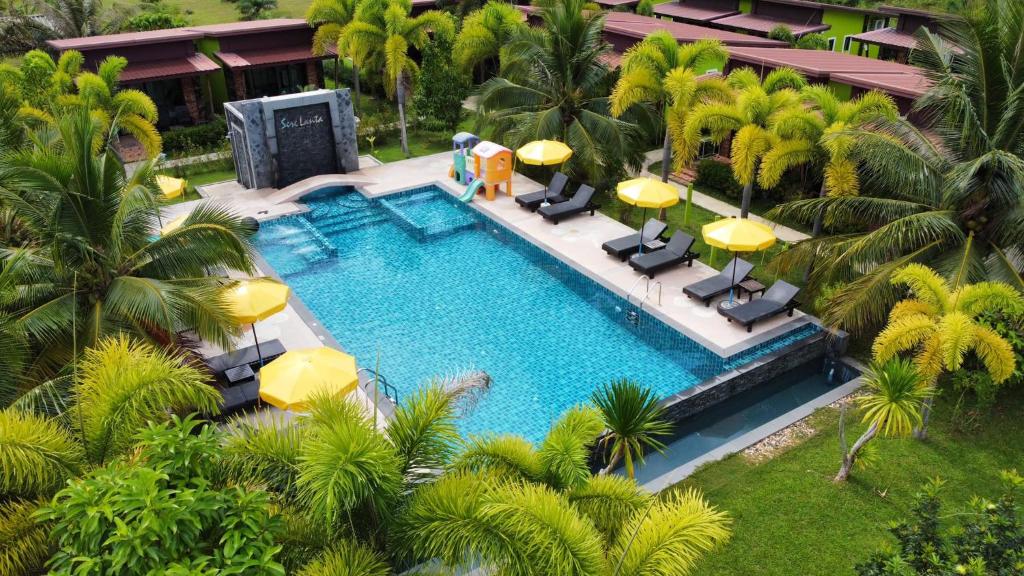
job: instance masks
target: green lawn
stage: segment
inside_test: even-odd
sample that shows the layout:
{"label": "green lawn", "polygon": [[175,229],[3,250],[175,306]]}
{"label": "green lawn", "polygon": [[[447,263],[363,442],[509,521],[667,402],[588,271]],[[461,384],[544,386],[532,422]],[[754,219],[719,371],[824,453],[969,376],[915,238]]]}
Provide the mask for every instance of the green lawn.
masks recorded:
{"label": "green lawn", "polygon": [[185,176],[187,183],[187,189],[184,195],[165,203],[171,205],[189,201],[202,199],[196,190],[197,186],[230,180],[234,180],[236,176],[234,170],[214,170],[212,171]]}
{"label": "green lawn", "polygon": [[[444,131],[442,132],[416,129],[411,129],[408,133],[408,138],[411,158],[443,152],[451,150],[453,132]],[[385,144],[378,143],[371,149],[364,137],[359,139],[360,154],[371,154],[379,160],[386,163],[406,159],[401,149],[400,138],[397,132],[389,137]],[[467,115],[459,124],[458,131],[471,130],[474,120]]]}
{"label": "green lawn", "polygon": [[[1003,469],[1019,468],[1024,462],[1024,427],[1020,426],[1020,414],[1024,404],[1024,390],[1006,390],[993,414],[981,417],[979,429],[968,433],[955,430],[950,417],[953,391],[939,398],[927,442],[906,439],[876,439],[877,461],[866,470],[856,470],[849,483],[838,485],[831,483],[840,463],[837,436],[838,409],[823,409],[810,418],[817,434],[771,460],[755,466],[739,454],[705,467],[676,487],[696,487],[734,518],[733,537],[722,549],[709,555],[693,573],[698,576],[749,575],[852,575],[854,566],[883,544],[893,542],[886,530],[887,523],[905,516],[920,485],[937,475],[946,481],[944,517],[951,519],[973,495],[997,497],[1001,486],[997,473]],[[857,414],[847,420],[858,423],[847,432],[851,443],[862,430]]]}
{"label": "green lawn", "polygon": [[[219,0],[166,0],[169,5],[175,6],[190,16],[192,25],[202,25],[238,21],[239,15],[237,4]],[[278,8],[273,13],[274,17],[302,18],[309,4],[309,0],[278,0]]]}

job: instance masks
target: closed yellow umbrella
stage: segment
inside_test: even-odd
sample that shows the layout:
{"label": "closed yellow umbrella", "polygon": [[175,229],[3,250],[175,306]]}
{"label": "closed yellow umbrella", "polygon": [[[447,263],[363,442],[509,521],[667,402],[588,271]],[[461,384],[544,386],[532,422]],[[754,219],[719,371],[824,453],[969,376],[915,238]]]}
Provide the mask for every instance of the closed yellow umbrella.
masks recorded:
{"label": "closed yellow umbrella", "polygon": [[[739,252],[753,252],[763,250],[773,245],[776,241],[776,236],[768,225],[745,218],[726,218],[702,226],[702,235],[704,240],[708,245],[732,251],[734,255],[732,284],[735,285],[736,262]],[[733,289],[731,287],[729,301],[721,304],[722,308],[731,308],[735,306]]]}
{"label": "closed yellow umbrella", "polygon": [[355,360],[352,356],[328,347],[317,348],[287,352],[261,369],[260,376],[260,395],[261,399],[283,410],[306,410],[309,399],[317,394],[344,395],[352,392],[358,386],[358,375]]}
{"label": "closed yellow umbrella", "polygon": [[[678,203],[680,195],[674,186],[656,179],[648,177],[642,177],[620,182],[617,186],[617,195],[620,200],[628,204],[644,208],[643,216],[641,220],[641,231],[646,219],[646,208],[659,209],[667,208]],[[641,243],[638,251],[643,252],[643,244]]]}
{"label": "closed yellow umbrella", "polygon": [[176,198],[184,194],[187,184],[186,180],[179,178],[163,175],[157,175],[155,178],[156,182],[165,198],[170,199]]}
{"label": "closed yellow umbrella", "polygon": [[561,164],[568,160],[572,155],[572,150],[565,144],[561,142],[550,140],[540,140],[528,143],[516,150],[516,155],[519,160],[527,164],[544,166]]}
{"label": "closed yellow umbrella", "polygon": [[175,218],[162,227],[160,231],[161,235],[166,235],[172,232],[181,226],[185,221],[188,218],[189,214],[185,214]]}
{"label": "closed yellow umbrella", "polygon": [[267,278],[258,278],[240,281],[229,289],[226,294],[232,313],[240,323],[251,323],[253,335],[261,365],[262,358],[254,325],[255,323],[281,311],[287,306],[290,290],[289,286]]}

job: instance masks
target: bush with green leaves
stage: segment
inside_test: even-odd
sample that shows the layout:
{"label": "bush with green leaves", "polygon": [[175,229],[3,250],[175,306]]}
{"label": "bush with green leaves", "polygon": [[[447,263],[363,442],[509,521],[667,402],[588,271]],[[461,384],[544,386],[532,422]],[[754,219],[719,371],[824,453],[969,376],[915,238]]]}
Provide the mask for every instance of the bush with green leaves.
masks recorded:
{"label": "bush with green leaves", "polygon": [[654,0],[640,0],[636,7],[636,12],[637,14],[650,17],[654,15]]}
{"label": "bush with green leaves", "polygon": [[465,75],[458,70],[453,62],[453,43],[448,37],[439,36],[426,45],[422,53],[422,61],[413,102],[413,107],[428,129],[455,131],[462,117],[463,110],[462,105],[469,91],[469,84]]}
{"label": "bush with green leaves", "polygon": [[694,184],[698,189],[708,188],[722,192],[731,198],[741,198],[743,187],[736,181],[731,169],[727,164],[711,159],[707,159],[699,161],[696,168],[696,176]]}
{"label": "bush with green leaves", "polygon": [[178,573],[213,575],[220,574],[284,575],[284,567],[273,559],[282,547],[274,543],[283,527],[279,518],[270,512],[270,498],[265,491],[223,482],[220,440],[214,428],[189,418],[173,418],[171,423],[152,424],[138,434],[137,456],[98,469],[58,492],[49,506],[39,509],[38,518],[51,523],[57,550],[48,563],[51,575],[132,573],[137,574]]}
{"label": "bush with green leaves", "polygon": [[[859,576],[931,576],[948,575],[997,576],[1021,574],[1024,569],[1024,525],[1021,521],[1021,509],[1017,500],[1024,480],[1016,471],[1005,471],[1000,474],[1006,487],[1003,494],[995,500],[972,498],[965,511],[958,513],[944,513],[939,497],[943,482],[937,479],[924,486],[911,512],[911,517],[893,524],[889,530],[896,540],[896,545],[874,553],[869,560],[855,567]],[[957,518],[949,523],[948,518]]]}
{"label": "bush with green leaves", "polygon": [[224,149],[227,144],[227,125],[223,116],[217,115],[210,121],[205,123],[167,131],[161,134],[163,141],[163,149],[166,154],[173,156],[195,155]]}

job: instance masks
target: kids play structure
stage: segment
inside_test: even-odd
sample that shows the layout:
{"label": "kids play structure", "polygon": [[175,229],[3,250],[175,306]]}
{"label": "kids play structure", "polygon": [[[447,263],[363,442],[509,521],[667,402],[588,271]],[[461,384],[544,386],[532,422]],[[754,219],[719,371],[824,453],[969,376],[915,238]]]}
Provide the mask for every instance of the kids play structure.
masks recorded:
{"label": "kids play structure", "polygon": [[464,202],[470,202],[482,188],[488,200],[494,200],[496,193],[504,182],[506,195],[511,195],[513,164],[512,150],[490,141],[482,141],[475,135],[465,132],[460,132],[453,137],[453,163],[449,170],[449,175],[461,184],[468,185],[467,191],[458,198]]}

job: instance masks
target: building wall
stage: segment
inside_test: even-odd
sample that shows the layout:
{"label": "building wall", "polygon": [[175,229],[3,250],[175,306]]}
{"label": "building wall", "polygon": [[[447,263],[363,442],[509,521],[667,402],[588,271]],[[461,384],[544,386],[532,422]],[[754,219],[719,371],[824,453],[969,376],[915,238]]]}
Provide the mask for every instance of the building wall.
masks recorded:
{"label": "building wall", "polygon": [[[204,83],[208,92],[207,97],[210,98],[213,109],[220,110],[228,100],[227,82],[224,69],[221,69],[207,76],[208,80]],[[220,44],[217,38],[201,38],[196,41],[196,46],[198,51],[215,60],[214,54],[220,50]]]}
{"label": "building wall", "polygon": [[740,0],[739,5],[739,10],[744,13],[751,13],[752,9],[753,0]]}
{"label": "building wall", "polygon": [[850,85],[838,83],[830,80],[829,86],[837,97],[841,100],[845,101],[850,99],[853,95],[853,89]]}
{"label": "building wall", "polygon": [[[834,51],[842,52],[845,37],[862,33],[868,30],[868,25],[872,17],[866,14],[840,10],[826,10],[823,19],[823,23],[828,24],[832,27],[823,33],[827,38],[834,37],[835,41]],[[848,52],[855,55],[860,53],[860,43],[852,40]],[[867,56],[874,58],[878,58],[878,47],[869,45],[867,49]]]}

